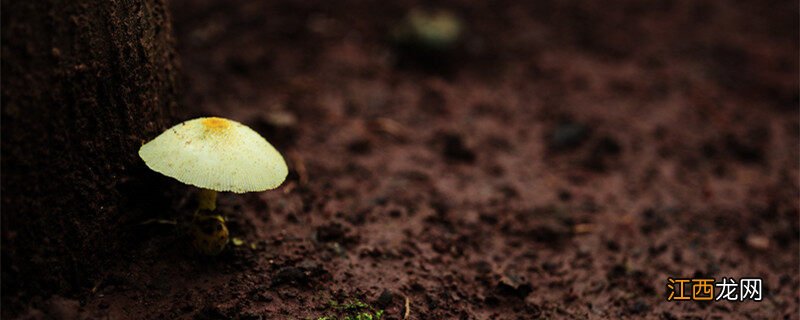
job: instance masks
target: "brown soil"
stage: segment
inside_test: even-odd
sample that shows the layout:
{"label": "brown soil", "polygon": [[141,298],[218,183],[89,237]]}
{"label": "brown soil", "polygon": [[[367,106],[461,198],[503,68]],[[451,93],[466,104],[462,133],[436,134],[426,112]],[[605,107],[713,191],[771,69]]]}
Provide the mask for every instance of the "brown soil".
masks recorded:
{"label": "brown soil", "polygon": [[[274,191],[247,195],[221,194],[220,206],[228,215],[231,234],[245,241],[210,259],[193,254],[186,238],[167,225],[130,227],[139,244],[110,270],[97,275],[95,285],[74,297],[39,297],[29,301],[10,300],[2,315],[66,318],[159,319],[182,318],[305,319],[347,313],[330,302],[344,304],[359,300],[385,311],[384,319],[402,319],[407,298],[412,319],[653,318],[798,318],[800,291],[799,161],[797,2],[752,2],[726,6],[710,1],[624,1],[614,2],[555,1],[532,5],[524,1],[450,2],[445,6],[465,19],[468,33],[458,48],[440,55],[422,57],[393,49],[387,35],[412,4],[325,1],[321,6],[289,1],[182,0],[171,3],[186,87],[182,119],[212,114],[238,120],[260,131],[284,153],[292,170],[286,184]],[[667,277],[763,277],[765,290],[762,302],[666,302]],[[172,181],[175,211],[156,214],[164,218],[191,215],[193,190]]]}

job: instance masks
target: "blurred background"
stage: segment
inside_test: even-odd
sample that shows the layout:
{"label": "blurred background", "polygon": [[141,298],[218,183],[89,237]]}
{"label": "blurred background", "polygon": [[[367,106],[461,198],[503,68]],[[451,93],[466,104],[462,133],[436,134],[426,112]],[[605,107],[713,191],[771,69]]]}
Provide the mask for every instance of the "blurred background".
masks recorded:
{"label": "blurred background", "polygon": [[[315,4],[299,2],[212,1],[175,1],[172,5],[186,88],[185,110],[189,116],[216,114],[246,121],[274,140],[305,173],[319,208],[296,214],[298,220],[319,223],[340,222],[359,239],[354,250],[400,251],[397,263],[386,265],[381,258],[354,258],[341,274],[354,273],[353,279],[332,277],[347,290],[358,288],[376,296],[385,288],[411,295],[421,318],[532,318],[539,314],[568,317],[676,317],[727,313],[798,317],[798,80],[797,3],[787,2],[641,1],[589,2],[579,1],[495,2],[367,2]],[[740,277],[749,275],[764,277],[770,298],[761,303],[675,304],[664,301],[666,277]],[[425,28],[449,30],[449,22],[460,26],[452,40],[429,40]],[[526,302],[507,307],[507,296],[493,297],[508,286]],[[415,18],[433,20],[416,32]]]}
{"label": "blurred background", "polygon": [[[170,231],[142,233],[126,261],[99,274],[97,285],[79,299],[58,297],[32,304],[44,313],[121,318],[319,318],[381,313],[384,319],[678,318],[797,318],[800,284],[798,180],[800,122],[798,118],[798,3],[789,1],[488,1],[391,1],[308,2],[304,1],[171,0],[169,4],[180,66],[181,91],[175,122],[211,114],[243,122],[261,133],[285,155],[291,171],[288,181],[277,191],[241,196],[221,194],[220,206],[228,209],[231,234],[243,241],[212,260],[196,258]],[[763,302],[667,302],[667,278],[763,277]],[[185,194],[174,201],[167,216],[189,211]],[[176,195],[188,192],[176,183],[168,182]],[[355,300],[366,305],[348,309]]]}

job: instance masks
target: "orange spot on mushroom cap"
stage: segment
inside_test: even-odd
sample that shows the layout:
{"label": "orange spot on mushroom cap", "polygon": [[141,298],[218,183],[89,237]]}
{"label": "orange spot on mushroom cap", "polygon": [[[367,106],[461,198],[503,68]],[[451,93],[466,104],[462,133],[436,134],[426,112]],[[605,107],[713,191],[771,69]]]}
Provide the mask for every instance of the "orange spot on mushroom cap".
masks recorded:
{"label": "orange spot on mushroom cap", "polygon": [[211,117],[202,120],[202,125],[208,129],[215,130],[222,130],[227,128],[231,125],[229,121],[225,119],[216,117]]}

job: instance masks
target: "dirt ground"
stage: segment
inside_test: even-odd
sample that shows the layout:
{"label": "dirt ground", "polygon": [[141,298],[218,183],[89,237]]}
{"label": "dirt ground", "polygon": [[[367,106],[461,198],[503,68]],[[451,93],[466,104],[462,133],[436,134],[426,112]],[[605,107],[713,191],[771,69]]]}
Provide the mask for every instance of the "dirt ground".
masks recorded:
{"label": "dirt ground", "polygon": [[[32,300],[22,317],[141,319],[304,319],[380,313],[384,319],[446,319],[623,318],[682,319],[799,319],[800,291],[799,149],[797,3],[788,1],[733,3],[688,0],[592,2],[456,1],[439,4],[462,18],[467,32],[456,48],[443,54],[421,57],[396,48],[387,36],[414,4],[355,1],[314,4],[297,1],[177,0],[171,3],[186,91],[179,120],[205,115],[224,116],[250,125],[278,147],[291,167],[289,179],[277,190],[246,195],[221,194],[220,207],[227,214],[232,235],[243,242],[210,259],[193,253],[185,236],[170,226],[137,227],[132,231],[140,241],[124,261],[96,277],[96,286],[76,297],[43,297]],[[763,301],[667,302],[667,278],[763,277]],[[174,211],[157,214],[165,219],[191,215],[194,190],[173,181]]]}

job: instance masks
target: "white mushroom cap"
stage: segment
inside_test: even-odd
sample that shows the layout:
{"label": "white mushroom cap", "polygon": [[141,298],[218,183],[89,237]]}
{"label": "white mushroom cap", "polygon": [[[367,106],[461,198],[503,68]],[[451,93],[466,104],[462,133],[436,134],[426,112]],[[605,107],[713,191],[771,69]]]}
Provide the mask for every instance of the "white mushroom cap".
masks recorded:
{"label": "white mushroom cap", "polygon": [[288,168],[282,156],[274,147],[255,131],[240,123],[227,119],[214,117],[190,120],[174,126],[140,148],[139,155],[151,169],[190,185],[218,191],[230,191],[238,193],[261,191],[277,188],[285,179],[288,173]]}

